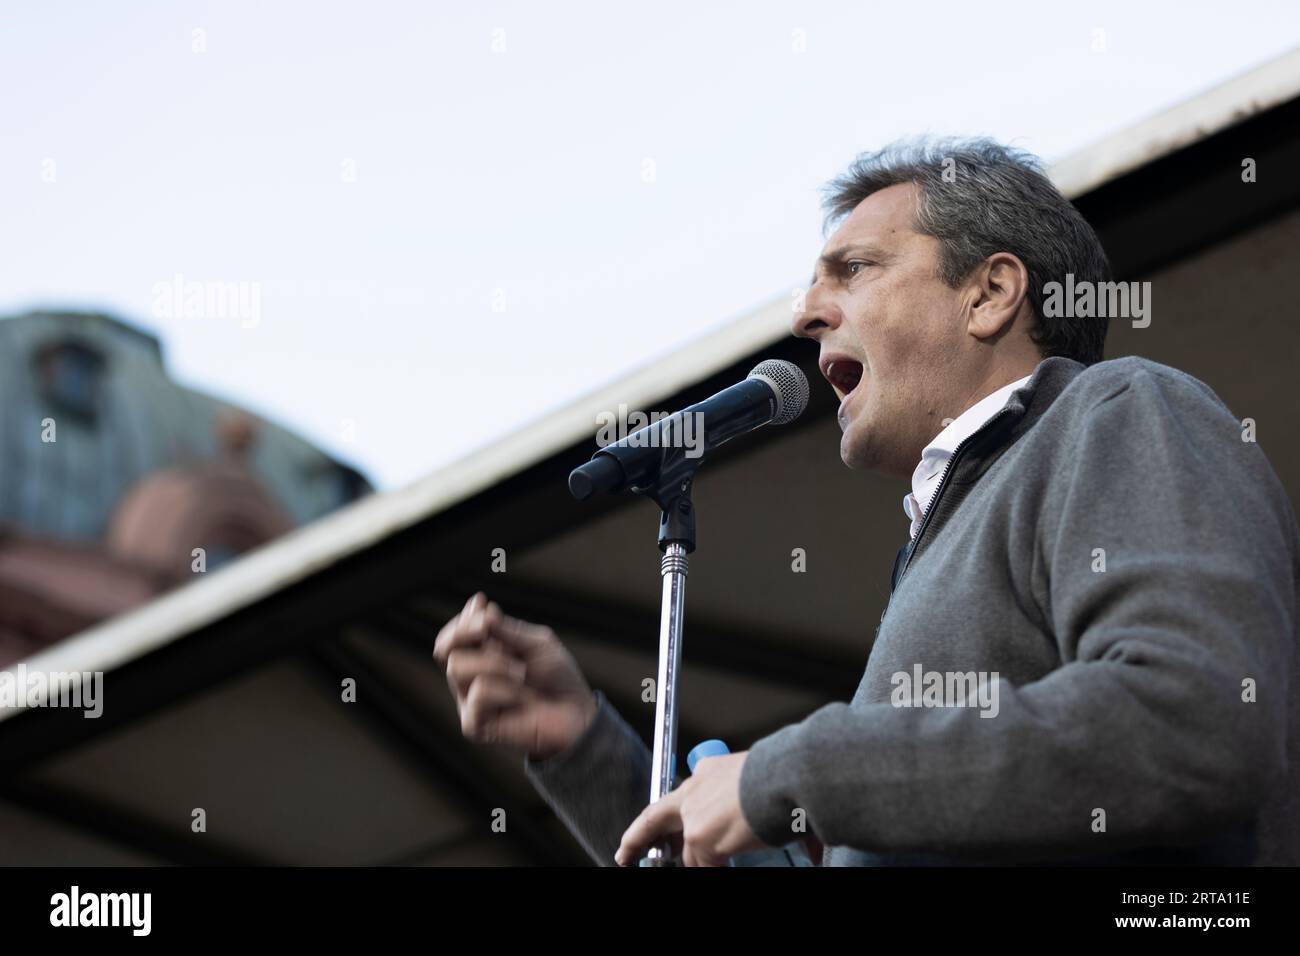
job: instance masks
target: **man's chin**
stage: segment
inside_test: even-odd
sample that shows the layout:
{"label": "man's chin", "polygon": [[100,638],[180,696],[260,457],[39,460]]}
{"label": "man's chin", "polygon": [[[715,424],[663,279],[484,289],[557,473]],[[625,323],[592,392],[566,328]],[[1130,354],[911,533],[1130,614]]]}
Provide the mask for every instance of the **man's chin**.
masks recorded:
{"label": "man's chin", "polygon": [[869,408],[869,404],[861,400],[864,396],[855,394],[849,398],[848,418],[840,424],[841,432],[840,452],[843,463],[852,470],[870,470],[872,456],[871,439],[873,432],[867,420]]}
{"label": "man's chin", "polygon": [[885,447],[878,441],[871,441],[868,436],[872,434],[863,422],[851,422],[841,436],[840,457],[845,466],[852,470],[876,473],[891,477],[911,478],[912,466],[903,469],[892,467],[884,458]]}
{"label": "man's chin", "polygon": [[867,468],[865,450],[861,441],[855,440],[855,426],[851,423],[841,436],[840,453],[841,459],[845,466],[852,470],[861,470]]}

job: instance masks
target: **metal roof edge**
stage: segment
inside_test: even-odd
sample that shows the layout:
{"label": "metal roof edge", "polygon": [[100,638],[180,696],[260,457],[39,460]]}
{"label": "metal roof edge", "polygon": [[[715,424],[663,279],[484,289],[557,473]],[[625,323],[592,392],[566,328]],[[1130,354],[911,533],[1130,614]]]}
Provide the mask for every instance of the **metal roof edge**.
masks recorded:
{"label": "metal roof edge", "polygon": [[1072,200],[1109,182],[1258,114],[1300,96],[1300,46],[1263,64],[1068,155],[1051,166],[1047,173],[1064,195]]}

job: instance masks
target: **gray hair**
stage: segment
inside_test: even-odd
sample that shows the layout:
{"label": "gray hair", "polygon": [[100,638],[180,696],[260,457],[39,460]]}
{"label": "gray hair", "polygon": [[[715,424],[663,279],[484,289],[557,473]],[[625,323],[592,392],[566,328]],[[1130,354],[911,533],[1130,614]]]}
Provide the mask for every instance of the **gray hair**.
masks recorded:
{"label": "gray hair", "polygon": [[1089,365],[1102,360],[1108,317],[1073,318],[1045,316],[1043,305],[1047,283],[1065,281],[1066,273],[1073,273],[1076,283],[1110,281],[1109,261],[1093,229],[1044,174],[1042,162],[1032,154],[985,138],[898,141],[877,151],[860,154],[845,173],[825,185],[826,227],[851,213],[870,194],[890,186],[910,182],[919,187],[915,228],[941,242],[939,277],[954,289],[976,266],[998,251],[1013,254],[1023,262],[1029,275],[1029,296],[1038,324],[1030,336],[1045,357],[1064,356]]}

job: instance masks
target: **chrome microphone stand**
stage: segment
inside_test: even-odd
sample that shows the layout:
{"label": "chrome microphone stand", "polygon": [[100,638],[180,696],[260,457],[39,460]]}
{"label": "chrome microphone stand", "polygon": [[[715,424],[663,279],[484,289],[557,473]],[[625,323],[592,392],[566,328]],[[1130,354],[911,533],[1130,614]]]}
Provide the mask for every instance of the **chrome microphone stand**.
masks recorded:
{"label": "chrome microphone stand", "polygon": [[[655,720],[649,802],[653,803],[674,790],[678,720],[678,690],[684,628],[686,578],[688,573],[688,556],[695,548],[695,514],[691,496],[693,477],[703,460],[701,452],[689,453],[692,445],[684,441],[682,418],[676,416],[660,421],[656,437],[658,456],[652,467],[641,469],[643,484],[628,485],[631,491],[654,500],[660,507],[658,546],[660,551],[661,601],[658,668],[655,689]],[[598,489],[616,487],[626,479],[617,455],[599,453],[586,465],[574,470],[569,477],[570,492],[581,501]],[[639,866],[677,866],[670,840],[651,847]]]}
{"label": "chrome microphone stand", "polygon": [[[684,603],[689,554],[695,550],[695,513],[691,498],[692,481],[705,453],[735,436],[769,424],[784,424],[797,418],[807,405],[809,392],[806,377],[795,364],[770,358],[754,368],[746,380],[601,450],[569,475],[569,491],[581,501],[600,490],[615,491],[625,488],[654,500],[661,510],[658,540],[660,553],[661,604],[655,721],[649,800],[652,804],[674,790],[678,720],[677,699],[684,627]],[[668,841],[650,848],[639,866],[669,866],[678,865]],[[701,423],[702,443],[689,441],[688,415]],[[645,447],[656,448],[659,454],[645,454]]]}
{"label": "chrome microphone stand", "polygon": [[[661,486],[649,495],[660,504],[662,511],[659,530],[660,570],[662,582],[655,720],[649,802],[653,803],[673,790],[675,781],[678,716],[677,698],[685,616],[685,588],[689,565],[688,555],[695,547],[694,509],[690,496],[693,466],[687,471],[678,473],[670,490]],[[670,843],[665,842],[651,847],[644,858],[639,861],[640,866],[677,866]]]}

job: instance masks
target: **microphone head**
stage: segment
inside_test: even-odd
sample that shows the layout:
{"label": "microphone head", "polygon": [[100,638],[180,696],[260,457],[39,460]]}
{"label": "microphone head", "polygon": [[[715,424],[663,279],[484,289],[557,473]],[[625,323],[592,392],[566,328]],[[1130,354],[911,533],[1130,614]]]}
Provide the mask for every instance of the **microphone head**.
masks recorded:
{"label": "microphone head", "polygon": [[787,424],[800,416],[806,408],[810,393],[808,380],[800,368],[791,362],[775,359],[770,359],[762,362],[753,369],[746,378],[759,378],[771,387],[777,398],[777,411],[770,423],[776,425]]}

